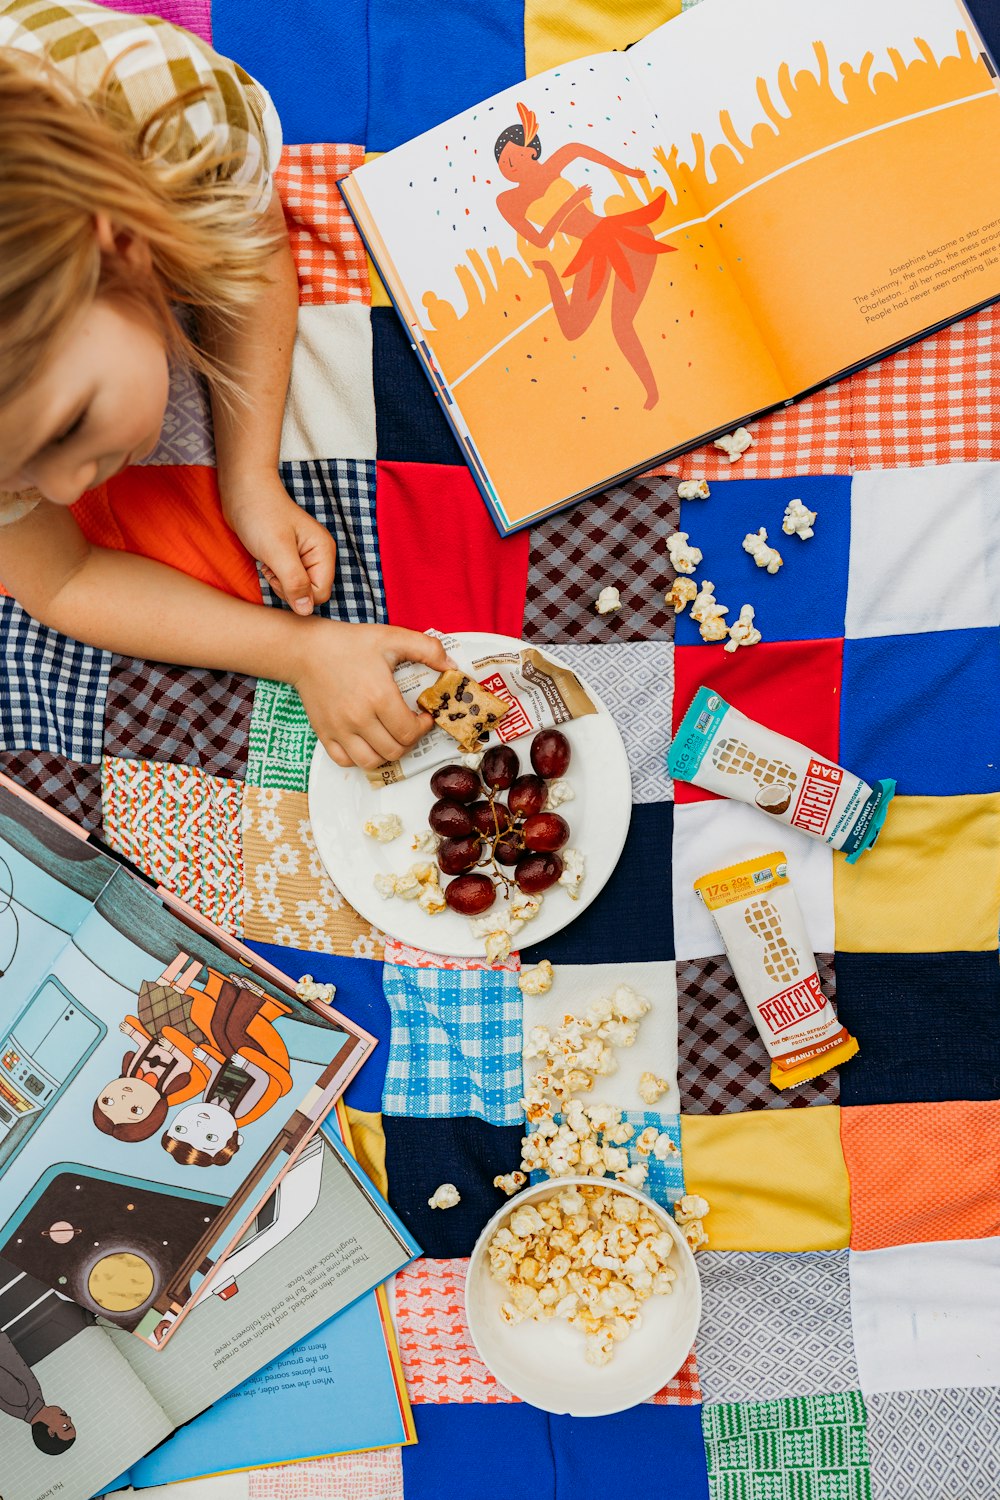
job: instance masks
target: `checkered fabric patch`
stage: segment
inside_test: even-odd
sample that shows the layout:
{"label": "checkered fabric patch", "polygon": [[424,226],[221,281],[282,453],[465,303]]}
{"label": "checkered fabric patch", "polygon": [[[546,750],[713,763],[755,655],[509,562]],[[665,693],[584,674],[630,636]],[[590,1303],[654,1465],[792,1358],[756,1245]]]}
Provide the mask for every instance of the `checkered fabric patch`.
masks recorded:
{"label": "checkered fabric patch", "polygon": [[770,414],[765,421],[748,424],[754,444],[731,464],[724,451],[709,444],[670,461],[652,472],[674,474],[680,479],[747,479],[851,472],[851,404],[846,382],[839,382],[790,407]]}
{"label": "checkered fabric patch", "polygon": [[81,764],[42,751],[23,750],[12,752],[0,753],[0,771],[53,808],[91,832],[100,832],[102,823],[101,767],[99,763]]}
{"label": "checkered fabric patch", "polygon": [[33,749],[47,751],[84,764],[101,760],[103,715],[111,659],[110,654],[95,649],[37,623],[8,595],[0,598],[0,635],[2,639],[2,669],[5,691],[0,696],[0,750]]}
{"label": "checkered fabric patch", "polygon": [[[623,1120],[634,1127],[634,1135],[626,1145],[630,1165],[644,1160],[650,1170],[643,1190],[653,1199],[668,1208],[684,1193],[683,1163],[681,1153],[681,1138],[680,1117],[651,1111],[624,1111]],[[661,1133],[668,1135],[676,1148],[676,1153],[661,1161],[654,1155],[642,1158],[636,1149],[635,1141],[644,1129],[652,1125]]]}
{"label": "checkered fabric patch", "polygon": [[[325,526],[337,544],[336,572],[330,601],[317,607],[315,613],[331,618],[355,622],[386,622],[387,614],[379,557],[375,505],[375,462],[348,460],[283,461],[279,469],[286,489],[299,506]],[[261,587],[265,602],[274,606],[281,603],[262,576]]]}
{"label": "checkered fabric patch", "polygon": [[284,207],[289,237],[298,273],[301,304],[356,301],[370,304],[371,294],[364,246],[336,183],[364,162],[364,149],[358,144],[285,144],[274,180]]}
{"label": "checkered fabric patch", "polygon": [[991,1386],[873,1393],[866,1398],[873,1491],[881,1500],[959,1500],[1000,1495],[1000,1389]]}
{"label": "checkered fabric patch", "polygon": [[438,970],[384,964],[383,986],[392,1014],[390,1048],[382,1104],[383,1114],[429,1117],[472,1115],[496,1125],[520,1124],[523,1118],[520,1102],[522,1087],[522,998],[514,975],[504,970]]}
{"label": "checkered fabric patch", "polygon": [[155,880],[190,904],[195,910],[231,934],[243,936],[243,861],[241,831],[242,782],[206,776],[195,768],[105,757],[103,763],[103,806],[106,843]]}
{"label": "checkered fabric patch", "polygon": [[[675,479],[660,475],[631,480],[547,520],[531,530],[524,632],[527,639],[555,644],[561,641],[591,642],[664,640],[672,638],[674,612],[664,604],[664,592],[673,576],[665,541],[677,527],[680,512]],[[597,615],[594,606],[599,593],[608,583],[620,589],[622,610],[606,616]]]}
{"label": "checkered fabric patch", "polygon": [[246,784],[302,792],[307,791],[310,763],[317,739],[296,691],[289,685],[263,679],[258,682],[254,697],[249,734],[249,745]]}
{"label": "checkered fabric patch", "polygon": [[866,1435],[866,1410],[860,1391],[854,1391],[751,1404],[704,1405],[702,1422],[707,1454],[711,1500],[871,1500],[871,1486]]}
{"label": "checkered fabric patch", "polygon": [[105,715],[104,748],[106,754],[140,760],[156,760],[196,766],[209,775],[242,779],[246,773],[247,751],[255,688],[254,680],[238,674],[206,671],[115,656],[111,662]]}
{"label": "checkered fabric patch", "polygon": [[[839,1073],[834,1069],[793,1089],[779,1091],[770,1084],[770,1061],[738,986],[727,956],[718,956],[677,961],[679,1057],[678,1074],[682,1113],[707,1114],[766,1108],[779,1109],[840,1102]],[[835,1002],[836,988],[833,956],[816,954],[823,992]]]}

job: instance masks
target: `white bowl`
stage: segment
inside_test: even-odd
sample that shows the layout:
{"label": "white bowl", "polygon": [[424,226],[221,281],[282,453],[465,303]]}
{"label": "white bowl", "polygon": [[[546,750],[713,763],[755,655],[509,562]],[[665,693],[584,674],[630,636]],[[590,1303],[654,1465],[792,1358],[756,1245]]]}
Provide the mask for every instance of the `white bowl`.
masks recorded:
{"label": "white bowl", "polygon": [[[701,1313],[700,1281],[693,1254],[670,1214],[644,1193],[608,1178],[571,1176],[547,1180],[522,1191],[495,1214],[480,1234],[470,1258],[465,1295],[468,1324],[478,1353],[500,1383],[525,1402],[552,1413],[583,1417],[606,1415],[629,1408],[653,1396],[680,1369],[692,1348]],[[672,1237],[676,1247],[670,1263],[677,1272],[672,1294],[649,1297],[642,1305],[642,1324],[615,1347],[611,1363],[598,1367],[586,1363],[584,1333],[563,1319],[528,1320],[512,1326],[502,1320],[499,1309],[508,1294],[491,1273],[487,1245],[516,1209],[556,1196],[565,1187],[600,1186],[640,1201]]]}

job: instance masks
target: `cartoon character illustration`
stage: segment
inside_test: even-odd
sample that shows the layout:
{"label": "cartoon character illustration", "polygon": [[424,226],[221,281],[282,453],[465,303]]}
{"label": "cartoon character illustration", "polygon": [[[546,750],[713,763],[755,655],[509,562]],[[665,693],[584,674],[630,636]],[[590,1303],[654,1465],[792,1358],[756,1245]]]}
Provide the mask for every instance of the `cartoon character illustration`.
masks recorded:
{"label": "cartoon character illustration", "polygon": [[[540,228],[528,219],[529,208],[561,177],[564,169],[576,159],[589,161],[635,179],[645,178],[645,171],[625,165],[582,143],[562,146],[543,162],[535,114],[524,105],[517,103],[520,123],[504,129],[493,146],[500,173],[516,186],[497,195],[497,208],[508,223],[528,242],[546,250],[558,231],[581,241],[575,255],[561,273],[546,259],[531,262],[547,279],[553,307],[562,333],[569,341],[579,338],[591,325],[611,286],[611,326],[616,342],[643,385],[646,395],[644,409],[651,410],[660,398],[652,369],[633,324],[652,279],[657,257],[676,248],[659,242],[650,227],[663,211],[667,194],[661,189],[643,206],[617,214],[599,215],[590,208],[591,186],[577,187]],[[565,280],[573,281],[568,294],[563,285]]]}
{"label": "cartoon character illustration", "polygon": [[0,1331],[0,1409],[10,1416],[29,1424],[36,1448],[50,1456],[65,1453],[75,1441],[76,1430],[70,1417],[61,1407],[46,1403],[39,1382],[6,1333]]}
{"label": "cartoon character illustration", "polygon": [[[120,1029],[136,1044],[123,1058],[121,1076],[105,1085],[94,1104],[93,1119],[98,1128],[124,1142],[147,1140],[164,1126],[170,1107],[203,1096],[203,1102],[194,1109],[182,1111],[170,1127],[169,1137],[178,1141],[177,1147],[165,1145],[178,1159],[206,1165],[215,1160],[228,1160],[239,1147],[238,1128],[261,1116],[292,1087],[288,1051],[272,1024],[292,1009],[241,978],[234,979],[206,966],[204,987],[196,990],[190,982],[204,967],[182,954],[155,983],[144,982],[139,992],[138,1016],[127,1016]],[[205,1161],[190,1156],[191,1148],[208,1157]],[[225,1132],[223,1141],[213,1140],[221,1128]]]}

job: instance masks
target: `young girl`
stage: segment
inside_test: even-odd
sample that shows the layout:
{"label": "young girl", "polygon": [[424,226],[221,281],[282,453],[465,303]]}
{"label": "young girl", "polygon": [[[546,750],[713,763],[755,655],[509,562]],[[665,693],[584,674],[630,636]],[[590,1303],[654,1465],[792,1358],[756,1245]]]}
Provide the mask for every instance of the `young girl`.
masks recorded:
{"label": "young girl", "polygon": [[[277,475],[278,445],[297,316],[297,282],[280,203],[270,181],[281,146],[280,125],[268,95],[253,79],[192,35],[154,17],[124,16],[83,0],[0,0],[0,581],[37,620],[78,639],[119,653],[282,680],[295,685],[318,734],[337,763],[371,765],[400,755],[432,725],[429,716],[411,713],[393,684],[392,667],[405,658],[445,667],[441,644],[417,632],[379,625],[350,625],[313,616],[313,606],[329,597],[336,562],[331,536],[291,500]],[[212,399],[219,489],[224,516],[293,612],[248,604],[149,558],[91,545],[71,509],[86,492],[154,450],[165,414],[170,364],[185,360],[208,377]],[[176,303],[194,309],[198,335],[190,339],[174,314]]]}

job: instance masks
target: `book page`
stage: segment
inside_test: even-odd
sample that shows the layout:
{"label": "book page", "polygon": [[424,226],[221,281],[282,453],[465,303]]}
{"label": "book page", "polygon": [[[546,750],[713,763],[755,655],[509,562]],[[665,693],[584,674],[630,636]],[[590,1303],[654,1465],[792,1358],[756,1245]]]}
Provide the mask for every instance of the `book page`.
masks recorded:
{"label": "book page", "polygon": [[633,51],[585,58],[536,76],[357,170],[345,188],[421,353],[438,377],[447,412],[466,441],[466,454],[507,530],[742,415],[772,404],[784,396],[779,375],[690,189],[678,192],[658,151],[659,135],[632,63]]}
{"label": "book page", "polygon": [[688,190],[701,201],[792,396],[1000,293],[1000,173],[994,170],[1000,129],[1000,96],[961,8],[952,0],[842,0],[835,6],[788,5],[779,0],[709,0],[640,42],[631,52],[658,115],[657,125],[675,190]]}

